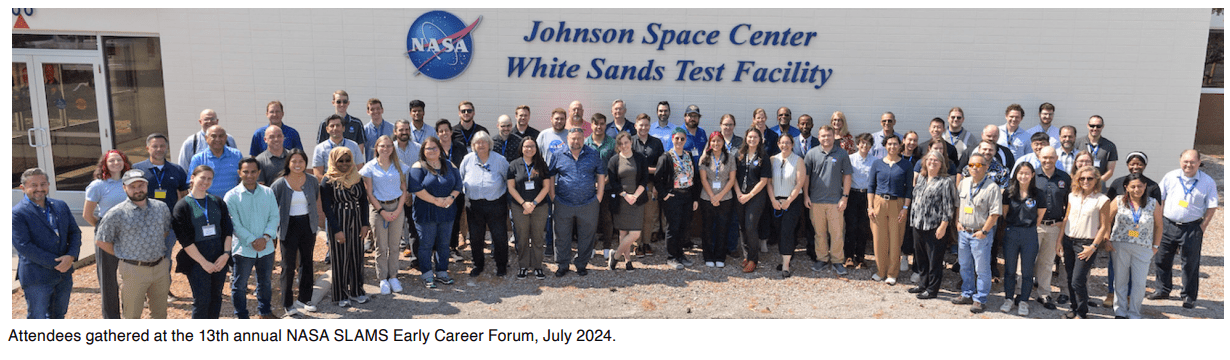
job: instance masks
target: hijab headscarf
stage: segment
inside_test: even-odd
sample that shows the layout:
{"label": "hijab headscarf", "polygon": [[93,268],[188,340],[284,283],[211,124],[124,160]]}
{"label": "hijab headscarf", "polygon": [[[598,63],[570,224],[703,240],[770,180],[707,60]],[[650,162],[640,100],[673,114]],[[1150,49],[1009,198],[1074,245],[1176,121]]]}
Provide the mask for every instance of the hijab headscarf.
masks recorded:
{"label": "hijab headscarf", "polygon": [[[354,186],[362,179],[356,170],[360,164],[354,162],[355,158],[349,148],[340,146],[331,150],[329,154],[328,169],[325,175],[325,181],[330,181],[348,188]],[[344,155],[349,155],[352,159],[352,164],[348,172],[343,173],[337,170],[336,162]]]}

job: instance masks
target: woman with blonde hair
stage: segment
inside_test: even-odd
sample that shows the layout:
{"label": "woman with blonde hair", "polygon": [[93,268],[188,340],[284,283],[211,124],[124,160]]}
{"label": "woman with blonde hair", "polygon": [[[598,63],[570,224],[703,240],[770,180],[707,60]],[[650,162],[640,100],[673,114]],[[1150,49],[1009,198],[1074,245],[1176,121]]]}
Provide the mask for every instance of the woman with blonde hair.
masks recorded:
{"label": "woman with blonde hair", "polygon": [[858,151],[856,144],[854,135],[851,134],[848,129],[847,119],[842,111],[834,111],[831,117],[831,126],[836,130],[835,134],[835,138],[840,147],[848,153],[852,154]]}
{"label": "woman with blonde hair", "polygon": [[1064,235],[1062,240],[1064,264],[1068,275],[1068,286],[1070,294],[1071,310],[1062,316],[1068,319],[1079,317],[1086,318],[1089,305],[1089,296],[1087,286],[1087,280],[1099,247],[1108,242],[1112,221],[1112,205],[1109,198],[1100,191],[1102,184],[1100,171],[1095,167],[1089,165],[1078,168],[1072,175],[1074,185],[1068,199],[1068,207],[1064,220]]}
{"label": "woman with blonde hair", "polygon": [[402,292],[402,286],[396,277],[399,266],[398,248],[405,217],[403,212],[404,204],[410,197],[406,190],[405,174],[409,171],[409,167],[402,164],[395,150],[395,145],[392,138],[386,135],[375,140],[373,159],[363,166],[360,171],[368,202],[371,206],[369,217],[369,224],[379,224],[374,227],[376,275],[382,296],[395,292]]}

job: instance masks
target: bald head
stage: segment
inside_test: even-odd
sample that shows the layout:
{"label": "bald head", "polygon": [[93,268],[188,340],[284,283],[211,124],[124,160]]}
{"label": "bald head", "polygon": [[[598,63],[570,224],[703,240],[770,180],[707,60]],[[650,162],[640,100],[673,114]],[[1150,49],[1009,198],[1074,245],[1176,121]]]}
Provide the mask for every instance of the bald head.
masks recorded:
{"label": "bald head", "polygon": [[1042,168],[1041,171],[1045,172],[1049,174],[1055,169],[1057,158],[1057,153],[1053,146],[1044,146],[1038,151],[1037,155]]}
{"label": "bald head", "polygon": [[206,130],[206,139],[211,151],[220,156],[223,149],[227,143],[227,135],[225,130],[221,126],[213,125]]}
{"label": "bald head", "polygon": [[510,116],[506,114],[503,114],[498,117],[497,122],[497,126],[502,137],[507,138],[511,132],[513,128],[513,124],[512,120]]}
{"label": "bald head", "polygon": [[276,125],[269,125],[265,131],[264,140],[270,152],[276,155],[281,154],[284,149],[284,134],[280,127]]}
{"label": "bald head", "polygon": [[199,115],[199,122],[201,126],[202,132],[207,131],[211,127],[217,125],[218,119],[216,113],[213,109],[204,109]]}
{"label": "bald head", "polygon": [[988,124],[984,128],[982,134],[982,140],[989,140],[994,142],[998,142],[999,134],[999,130],[997,126]]}

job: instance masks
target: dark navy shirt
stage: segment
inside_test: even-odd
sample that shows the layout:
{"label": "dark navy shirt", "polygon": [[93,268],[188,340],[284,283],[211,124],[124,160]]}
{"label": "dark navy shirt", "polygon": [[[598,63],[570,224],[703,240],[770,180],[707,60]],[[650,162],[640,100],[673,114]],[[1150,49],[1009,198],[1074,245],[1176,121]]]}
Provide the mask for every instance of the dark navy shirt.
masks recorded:
{"label": "dark navy shirt", "polygon": [[1005,189],[1002,198],[1003,205],[1007,205],[1008,209],[1003,218],[1007,227],[1023,227],[1028,228],[1036,226],[1038,218],[1038,208],[1046,208],[1046,202],[1041,200],[1042,196],[1040,192],[1030,197],[1022,199],[1018,199],[1019,193],[1009,193],[1009,189]]}
{"label": "dark navy shirt", "polygon": [[883,158],[872,163],[870,174],[870,185],[869,192],[874,194],[881,195],[885,194],[902,198],[911,198],[913,190],[913,164],[903,159],[898,161],[892,165],[887,164]]}
{"label": "dark navy shirt", "polygon": [[[159,200],[165,203],[169,209],[173,209],[179,199],[178,191],[187,191],[189,188],[189,176],[180,166],[164,160],[164,164],[159,171],[153,171],[154,167],[148,159],[133,165],[133,169],[138,169],[143,171],[148,184],[147,198]],[[157,198],[156,196],[159,189],[166,191],[165,198]]]}
{"label": "dark navy shirt", "polygon": [[1045,173],[1039,169],[1034,181],[1035,185],[1039,190],[1040,198],[1045,204],[1046,211],[1043,215],[1043,220],[1063,221],[1068,201],[1068,196],[1072,186],[1071,178],[1067,173],[1059,169],[1055,169],[1053,175],[1049,177],[1045,176]]}
{"label": "dark navy shirt", "polygon": [[597,175],[606,175],[606,167],[602,163],[597,151],[587,146],[582,146],[579,158],[574,158],[570,149],[564,148],[554,153],[548,165],[549,175],[555,177],[555,201],[564,205],[576,207],[586,205],[597,199],[596,194]]}

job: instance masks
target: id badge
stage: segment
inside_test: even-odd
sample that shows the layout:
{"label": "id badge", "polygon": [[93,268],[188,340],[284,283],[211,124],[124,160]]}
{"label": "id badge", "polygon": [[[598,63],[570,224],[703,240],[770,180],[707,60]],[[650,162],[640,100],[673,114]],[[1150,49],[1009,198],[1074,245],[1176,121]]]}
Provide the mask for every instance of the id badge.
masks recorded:
{"label": "id badge", "polygon": [[974,208],[969,206],[963,207],[964,214],[973,214],[974,212]]}
{"label": "id badge", "polygon": [[1095,159],[1094,163],[1094,167],[1101,167],[1101,161],[1096,159]]}
{"label": "id badge", "polygon": [[525,190],[534,190],[535,188],[534,182],[532,181],[526,181],[525,184]]}
{"label": "id badge", "polygon": [[723,186],[722,185],[720,181],[713,181],[712,184],[712,188],[715,189],[719,189]]}
{"label": "id badge", "polygon": [[202,226],[202,230],[203,236],[214,236],[217,234],[215,225],[209,224],[211,225],[208,225]]}
{"label": "id badge", "polygon": [[1135,238],[1139,237],[1140,233],[1138,231],[1134,230],[1130,230],[1128,233],[1128,236]]}
{"label": "id badge", "polygon": [[694,157],[698,156],[699,154],[698,150],[694,148],[694,149],[691,150],[691,155]]}
{"label": "id badge", "polygon": [[1179,206],[1183,208],[1187,208],[1189,205],[1189,203],[1185,200],[1180,200],[1178,204],[1179,204]]}
{"label": "id badge", "polygon": [[156,189],[154,193],[155,200],[156,199],[165,199],[167,194],[167,191],[163,189]]}

